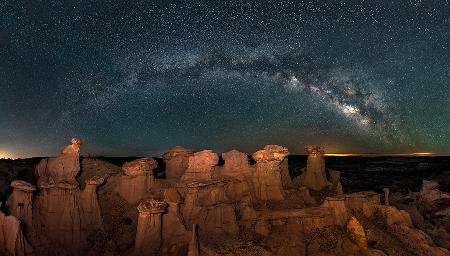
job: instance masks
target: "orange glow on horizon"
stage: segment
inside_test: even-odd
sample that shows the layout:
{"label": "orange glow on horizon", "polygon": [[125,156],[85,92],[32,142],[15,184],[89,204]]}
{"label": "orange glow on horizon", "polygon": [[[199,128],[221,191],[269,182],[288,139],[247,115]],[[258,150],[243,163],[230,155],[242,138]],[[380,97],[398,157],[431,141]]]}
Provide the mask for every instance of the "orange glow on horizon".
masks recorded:
{"label": "orange glow on horizon", "polygon": [[11,159],[15,159],[15,157],[13,156],[14,155],[4,150],[1,150],[0,148],[0,159],[6,159],[10,158]]}
{"label": "orange glow on horizon", "polygon": [[417,152],[413,153],[395,153],[391,154],[365,153],[326,153],[325,156],[339,157],[358,156],[431,156],[435,155],[434,153],[430,152]]}
{"label": "orange glow on horizon", "polygon": [[323,155],[328,156],[336,156],[340,157],[351,156],[360,156],[361,154],[344,153],[343,153],[327,153]]}

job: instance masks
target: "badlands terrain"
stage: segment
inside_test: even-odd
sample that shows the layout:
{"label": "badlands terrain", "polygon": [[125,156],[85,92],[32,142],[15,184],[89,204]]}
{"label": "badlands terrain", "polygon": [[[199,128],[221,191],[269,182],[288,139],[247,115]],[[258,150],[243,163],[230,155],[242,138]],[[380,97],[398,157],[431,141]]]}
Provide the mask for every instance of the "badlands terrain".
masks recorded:
{"label": "badlands terrain", "polygon": [[328,157],[320,146],[305,145],[306,156],[290,156],[287,148],[276,145],[268,145],[251,155],[234,150],[219,155],[210,150],[196,151],[182,147],[170,148],[162,157],[100,158],[80,157],[81,140],[74,138],[58,157],[9,160],[0,160],[0,255],[343,255],[450,255],[450,159],[446,157]]}

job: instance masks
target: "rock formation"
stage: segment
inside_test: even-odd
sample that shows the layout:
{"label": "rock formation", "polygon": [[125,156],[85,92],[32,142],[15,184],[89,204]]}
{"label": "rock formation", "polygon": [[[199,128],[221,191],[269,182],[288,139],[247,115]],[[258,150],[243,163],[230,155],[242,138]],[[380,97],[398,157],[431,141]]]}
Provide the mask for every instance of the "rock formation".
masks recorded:
{"label": "rock formation", "polygon": [[16,217],[12,216],[7,216],[0,211],[0,254],[7,256],[23,256],[32,254],[32,249],[30,245],[23,235],[21,227],[20,222]]}
{"label": "rock formation", "polygon": [[32,222],[33,200],[33,193],[36,189],[35,186],[27,182],[19,180],[15,180],[10,184],[14,189],[6,204],[8,208],[11,215],[16,217],[21,221],[23,229],[27,232],[32,228]]}
{"label": "rock formation", "polygon": [[389,188],[383,188],[384,194],[384,204],[388,206],[389,204]]}
{"label": "rock formation", "polygon": [[117,177],[118,181],[116,190],[122,198],[123,197],[129,204],[135,204],[139,202],[147,192],[149,188],[153,185],[154,181],[153,172],[157,165],[157,161],[155,159],[146,157],[147,158],[142,158],[129,162],[125,163],[122,168],[123,172],[124,173]]}
{"label": "rock formation", "polygon": [[197,225],[195,223],[192,228],[192,235],[191,240],[189,244],[188,252],[188,256],[199,256],[200,254],[200,247],[198,239]]}
{"label": "rock formation", "polygon": [[81,211],[82,209],[81,219],[82,227],[87,230],[91,230],[100,227],[102,223],[102,214],[97,195],[97,187],[103,183],[104,183],[104,178],[97,176],[93,177],[85,181],[86,185],[84,189],[80,195]]}
{"label": "rock formation", "polygon": [[323,189],[329,186],[331,184],[327,180],[325,165],[324,150],[318,146],[312,145],[306,145],[305,150],[308,154],[307,165],[303,172],[301,176],[301,184],[309,188],[310,189],[318,191]]}
{"label": "rock formation", "polygon": [[163,247],[167,250],[166,254],[171,255],[177,255],[177,252],[182,251],[183,247],[186,247],[189,241],[189,232],[186,230],[183,218],[180,212],[180,204],[183,203],[181,196],[175,188],[169,188],[164,191],[164,195],[165,201],[168,205],[167,209],[167,213],[163,214],[162,231]]}
{"label": "rock formation", "polygon": [[145,199],[141,201],[138,207],[138,219],[134,251],[134,255],[159,255],[161,250],[162,240],[162,215],[166,210],[167,204],[164,202],[151,199]]}
{"label": "rock formation", "polygon": [[36,168],[36,172],[38,177],[38,183],[42,182],[48,184],[58,183],[63,182],[77,184],[75,177],[80,170],[79,155],[80,157],[80,147],[82,143],[80,139],[76,138],[72,138],[71,144],[65,147],[61,151],[61,155],[57,157],[53,157],[44,159],[38,164]]}
{"label": "rock formation", "polygon": [[367,248],[367,240],[366,235],[364,229],[358,220],[353,216],[351,216],[350,219],[347,224],[346,229],[346,230],[349,235],[350,240],[358,246],[361,251],[365,251]]}
{"label": "rock formation", "polygon": [[41,182],[39,189],[40,189],[40,193],[36,196],[36,200],[33,215],[35,226],[40,235],[44,236],[53,242],[64,248],[68,251],[76,254],[81,249],[84,242],[82,239],[81,228],[81,214],[79,198],[79,191],[78,184],[60,182],[56,184],[46,184]]}
{"label": "rock formation", "polygon": [[234,237],[238,235],[238,227],[236,217],[235,208],[233,204],[227,197],[224,188],[226,181],[220,180],[215,181],[205,182],[196,182],[188,184],[188,192],[186,196],[183,211],[183,215],[187,226],[191,226],[194,224],[199,224],[200,232],[205,234],[226,235]]}
{"label": "rock formation", "polygon": [[335,224],[340,226],[343,227],[348,221],[349,217],[349,213],[345,204],[345,197],[341,196],[336,196],[338,197],[326,197],[323,203],[322,204],[323,207],[327,207],[332,209],[334,215],[335,223]]}
{"label": "rock formation", "polygon": [[189,157],[193,155],[195,151],[180,146],[176,146],[167,152],[162,156],[164,160],[166,167],[165,171],[167,179],[180,179],[188,167]]}
{"label": "rock formation", "polygon": [[219,175],[231,181],[227,184],[226,189],[226,193],[229,198],[235,201],[239,201],[239,200],[253,192],[252,185],[252,177],[251,168],[249,164],[249,160],[247,154],[240,152],[236,150],[232,150],[222,154],[222,157],[225,162],[223,166],[220,167],[219,171]]}
{"label": "rock formation", "polygon": [[288,149],[277,145],[267,145],[261,150],[254,153],[252,157],[257,162],[254,168],[253,179],[254,191],[257,198],[261,200],[283,200],[285,196],[283,185],[282,170],[280,165],[289,154]]}
{"label": "rock formation", "polygon": [[247,154],[240,152],[236,150],[232,150],[227,152],[222,153],[222,157],[225,162],[225,164],[221,167],[220,172],[221,175],[238,179],[242,180],[251,175],[249,161]]}
{"label": "rock formation", "polygon": [[189,157],[188,166],[185,172],[181,178],[181,182],[205,181],[212,180],[215,175],[214,171],[219,159],[216,153],[211,150],[204,150],[199,152],[194,153],[193,155]]}
{"label": "rock formation", "polygon": [[450,199],[450,194],[439,190],[439,183],[435,181],[423,180],[422,182],[422,186],[420,191],[419,194],[420,203],[424,204],[424,206],[428,208],[432,208],[438,200],[446,199]]}

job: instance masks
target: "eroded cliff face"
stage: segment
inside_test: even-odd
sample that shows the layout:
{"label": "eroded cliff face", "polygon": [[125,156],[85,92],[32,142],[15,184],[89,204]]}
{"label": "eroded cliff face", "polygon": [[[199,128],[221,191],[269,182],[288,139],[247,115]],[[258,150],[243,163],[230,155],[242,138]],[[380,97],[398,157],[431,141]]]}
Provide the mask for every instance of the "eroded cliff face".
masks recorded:
{"label": "eroded cliff face", "polygon": [[[288,148],[276,145],[269,145],[251,155],[257,164],[250,165],[247,154],[234,150],[221,154],[225,164],[219,165],[218,155],[210,150],[197,152],[177,147],[165,154],[166,178],[158,178],[152,175],[158,163],[155,158],[147,157],[127,162],[120,168],[105,162],[89,159],[81,169],[87,171],[77,178],[84,183],[81,190],[76,178],[80,170],[79,156],[81,141],[75,138],[71,144],[63,149],[61,156],[42,160],[37,167],[38,183],[34,185],[23,181],[15,181],[10,184],[13,190],[6,205],[9,216],[0,213],[0,253],[14,255],[251,255],[259,254],[270,255],[450,255],[448,251],[436,245],[431,237],[416,227],[429,228],[431,220],[422,216],[426,212],[441,216],[438,220],[446,228],[444,220],[449,217],[449,210],[441,209],[441,203],[450,197],[433,182],[424,181],[422,191],[408,195],[416,208],[406,205],[400,196],[390,194],[388,188],[384,189],[383,203],[380,194],[368,191],[343,194],[339,171],[326,170],[323,150],[316,146],[307,146],[308,162],[300,178],[292,179],[287,168]],[[445,239],[444,231],[439,231],[433,238]]]}

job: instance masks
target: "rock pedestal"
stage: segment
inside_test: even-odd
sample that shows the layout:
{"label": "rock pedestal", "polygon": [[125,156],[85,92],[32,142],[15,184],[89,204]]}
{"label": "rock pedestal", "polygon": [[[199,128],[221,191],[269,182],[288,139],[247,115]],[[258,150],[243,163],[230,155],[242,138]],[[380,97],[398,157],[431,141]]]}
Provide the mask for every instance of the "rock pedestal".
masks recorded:
{"label": "rock pedestal", "polygon": [[46,184],[41,182],[40,189],[40,194],[37,195],[35,204],[34,221],[38,230],[39,234],[48,238],[53,242],[73,253],[76,254],[82,247],[83,242],[81,232],[81,221],[80,210],[79,193],[80,191],[77,184],[68,183]]}
{"label": "rock pedestal", "polygon": [[83,229],[87,230],[91,230],[100,227],[102,223],[102,214],[97,195],[97,187],[103,183],[104,179],[98,176],[93,176],[95,177],[90,178],[85,181],[86,185],[84,189],[80,195],[81,211],[82,211],[81,217],[82,225]]}
{"label": "rock pedestal", "polygon": [[261,200],[283,200],[285,196],[283,186],[282,169],[280,165],[289,154],[288,149],[277,145],[267,145],[264,149],[254,153],[252,157],[257,162],[254,168],[253,179],[253,183],[256,197]]}
{"label": "rock pedestal", "polygon": [[251,169],[249,164],[249,160],[247,154],[240,152],[236,150],[232,150],[222,154],[222,157],[225,162],[223,166],[221,166],[219,170],[220,176],[229,179],[231,182],[227,184],[226,192],[228,197],[234,201],[238,201],[244,196],[249,195],[252,191],[251,187],[252,185]]}
{"label": "rock pedestal", "polygon": [[165,171],[167,179],[180,179],[188,167],[189,157],[193,155],[195,151],[180,146],[176,146],[168,151],[162,156],[165,163],[166,167]]}
{"label": "rock pedestal", "polygon": [[32,227],[32,222],[33,200],[33,193],[36,189],[35,186],[27,182],[19,180],[15,180],[10,184],[14,189],[11,195],[5,205],[9,208],[10,215],[17,217],[21,222],[25,232],[29,231]]}
{"label": "rock pedestal", "polygon": [[215,166],[217,166],[219,158],[216,153],[211,150],[205,150],[198,152],[194,153],[193,155],[189,157],[188,167],[185,172],[181,178],[181,181],[186,183],[190,182],[199,181],[207,181],[212,180],[215,175],[214,172]]}
{"label": "rock pedestal", "polygon": [[305,150],[308,154],[307,165],[303,172],[301,176],[301,184],[313,190],[318,191],[324,189],[331,184],[327,181],[326,174],[325,165],[324,150],[318,146],[312,145],[306,145]]}
{"label": "rock pedestal", "polygon": [[230,177],[237,179],[242,180],[251,175],[249,161],[247,154],[240,152],[236,150],[232,150],[227,152],[222,153],[222,157],[225,162],[223,166],[220,169],[220,175]]}
{"label": "rock pedestal", "polygon": [[204,183],[196,182],[188,184],[188,192],[186,196],[183,211],[183,216],[187,226],[191,226],[198,223],[201,233],[210,234],[222,234],[234,237],[238,235],[239,230],[238,229],[234,204],[227,198],[224,188],[225,184],[225,181],[217,180],[219,181],[203,182]]}
{"label": "rock pedestal", "polygon": [[76,183],[76,176],[80,170],[79,155],[80,157],[80,147],[82,143],[80,139],[73,138],[70,145],[63,148],[59,157],[53,157],[44,159],[38,164],[36,168],[36,172],[38,177],[38,185],[42,182],[47,184],[64,182],[67,183]]}
{"label": "rock pedestal", "polygon": [[161,250],[162,240],[162,227],[161,216],[166,210],[167,204],[164,202],[158,201],[151,199],[145,199],[141,201],[138,207],[138,219],[135,243],[134,255],[159,255]]}
{"label": "rock pedestal", "polygon": [[32,251],[32,248],[23,235],[21,228],[20,221],[16,217],[12,216],[7,216],[0,211],[0,255],[22,256],[27,255],[31,255]]}
{"label": "rock pedestal", "polygon": [[142,158],[126,163],[122,166],[123,174],[118,177],[118,185],[116,190],[120,195],[123,198],[130,204],[135,204],[139,202],[147,192],[154,182],[153,171],[157,165],[157,161],[152,158]]}
{"label": "rock pedestal", "polygon": [[322,205],[323,207],[327,207],[333,210],[334,216],[335,224],[340,226],[343,227],[347,222],[349,218],[349,214],[345,204],[345,199],[342,195],[337,197],[326,197]]}
{"label": "rock pedestal", "polygon": [[188,244],[189,240],[189,233],[185,227],[183,218],[180,212],[180,205],[183,201],[180,195],[177,190],[173,188],[169,188],[164,191],[165,202],[168,204],[167,213],[163,214],[162,231],[163,246],[167,252],[166,254],[171,255],[175,254]]}

